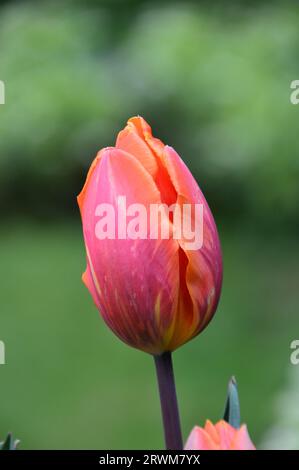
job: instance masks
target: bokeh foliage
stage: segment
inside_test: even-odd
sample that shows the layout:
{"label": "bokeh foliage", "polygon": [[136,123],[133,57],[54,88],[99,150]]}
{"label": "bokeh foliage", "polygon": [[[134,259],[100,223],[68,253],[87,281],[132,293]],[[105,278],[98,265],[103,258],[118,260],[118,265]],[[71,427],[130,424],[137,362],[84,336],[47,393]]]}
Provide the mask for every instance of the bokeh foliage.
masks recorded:
{"label": "bokeh foliage", "polygon": [[0,19],[0,76],[6,82],[7,105],[1,107],[0,172],[1,199],[7,208],[14,204],[33,211],[39,206],[70,208],[72,195],[79,191],[86,169],[98,149],[114,143],[116,131],[122,127],[130,115],[141,114],[150,121],[156,134],[178,149],[197,177],[213,204],[227,215],[244,214],[263,220],[295,223],[298,198],[298,108],[289,104],[290,82],[296,78],[299,37],[299,9],[295,4],[271,5],[267,3],[251,8],[232,3],[227,9],[221,2],[218,8],[209,8],[204,4],[183,2],[158,4],[128,2],[126,15],[120,17],[117,11],[125,2],[82,2],[57,2],[9,4],[2,8]]}

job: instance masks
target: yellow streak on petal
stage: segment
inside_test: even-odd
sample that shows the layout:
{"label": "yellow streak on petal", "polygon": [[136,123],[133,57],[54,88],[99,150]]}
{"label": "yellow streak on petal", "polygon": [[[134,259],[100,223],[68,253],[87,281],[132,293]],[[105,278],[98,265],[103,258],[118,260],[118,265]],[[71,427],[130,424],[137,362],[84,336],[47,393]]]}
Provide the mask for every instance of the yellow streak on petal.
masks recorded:
{"label": "yellow streak on petal", "polygon": [[155,315],[155,320],[158,327],[160,326],[160,322],[161,306],[161,292],[159,292],[157,297],[156,300],[154,309]]}
{"label": "yellow streak on petal", "polygon": [[96,275],[92,264],[91,259],[88,248],[86,247],[87,256],[90,268],[93,281],[97,292],[100,298],[101,296],[102,298],[102,292]]}
{"label": "yellow streak on petal", "polygon": [[207,304],[207,310],[204,317],[202,321],[202,323],[204,326],[206,322],[210,317],[210,315],[212,310],[214,297],[215,297],[215,289],[216,288],[212,287],[208,295]]}

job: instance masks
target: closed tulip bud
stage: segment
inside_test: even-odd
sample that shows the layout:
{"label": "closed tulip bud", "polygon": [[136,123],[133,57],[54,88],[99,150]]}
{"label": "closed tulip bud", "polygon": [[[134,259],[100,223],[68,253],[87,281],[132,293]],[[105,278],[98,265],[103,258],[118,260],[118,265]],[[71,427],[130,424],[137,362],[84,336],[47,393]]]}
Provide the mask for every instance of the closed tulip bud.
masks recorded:
{"label": "closed tulip bud", "polygon": [[204,427],[204,428],[197,426],[194,427],[189,436],[184,450],[256,450],[249,436],[246,425],[242,425],[238,430],[225,421],[223,419],[214,425],[208,419]]}
{"label": "closed tulip bud", "polygon": [[[127,126],[118,135],[115,146],[101,149],[92,164],[82,191],[78,197],[87,256],[87,266],[83,279],[106,323],[118,337],[131,346],[155,355],[174,350],[201,332],[212,318],[218,303],[222,279],[222,261],[219,240],[213,217],[206,201],[194,178],[175,150],[153,137],[149,126],[140,116],[129,119]],[[188,221],[193,238],[181,228]]]}

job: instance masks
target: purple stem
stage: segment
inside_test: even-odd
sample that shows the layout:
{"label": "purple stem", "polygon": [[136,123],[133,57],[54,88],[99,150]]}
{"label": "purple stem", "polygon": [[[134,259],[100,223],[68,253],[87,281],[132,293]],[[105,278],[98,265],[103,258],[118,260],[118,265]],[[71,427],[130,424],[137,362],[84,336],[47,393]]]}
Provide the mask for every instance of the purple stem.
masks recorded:
{"label": "purple stem", "polygon": [[161,355],[154,356],[159,389],[160,398],[163,421],[166,450],[183,450],[183,445],[179,414],[176,392],[172,361],[172,357],[170,352],[166,352]]}

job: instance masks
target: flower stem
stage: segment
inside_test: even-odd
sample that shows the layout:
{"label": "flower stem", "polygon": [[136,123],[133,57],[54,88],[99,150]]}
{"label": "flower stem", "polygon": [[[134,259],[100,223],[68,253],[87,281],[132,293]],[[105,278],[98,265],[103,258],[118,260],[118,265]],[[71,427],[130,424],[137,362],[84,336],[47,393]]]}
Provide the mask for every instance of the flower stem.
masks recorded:
{"label": "flower stem", "polygon": [[172,361],[172,357],[170,352],[166,352],[161,355],[154,357],[158,382],[164,430],[165,444],[167,450],[183,450],[183,445],[179,414],[176,392]]}

